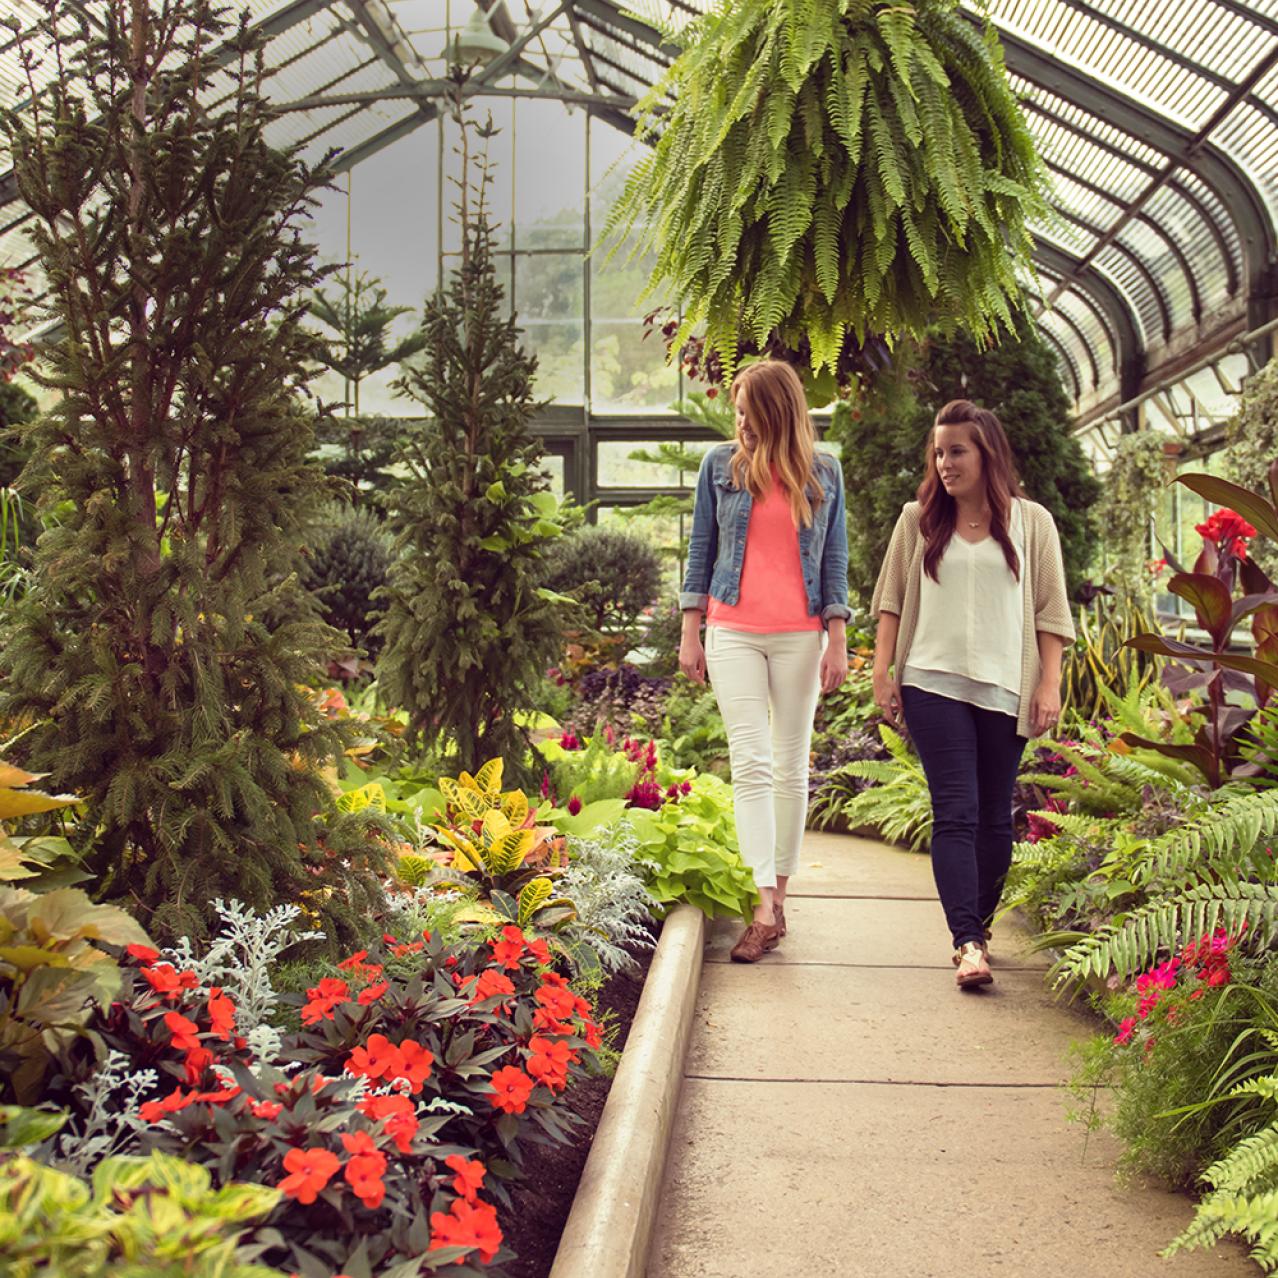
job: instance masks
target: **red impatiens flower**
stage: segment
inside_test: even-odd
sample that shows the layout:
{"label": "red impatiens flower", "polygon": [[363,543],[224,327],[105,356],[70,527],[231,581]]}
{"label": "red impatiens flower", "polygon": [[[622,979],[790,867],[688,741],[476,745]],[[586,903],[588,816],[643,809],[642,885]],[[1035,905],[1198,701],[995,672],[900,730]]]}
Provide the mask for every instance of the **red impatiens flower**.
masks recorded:
{"label": "red impatiens flower", "polygon": [[152,1123],[159,1121],[167,1115],[181,1111],[195,1099],[195,1092],[184,1093],[180,1086],[174,1088],[164,1099],[144,1102],[139,1108],[138,1113],[143,1122]]}
{"label": "red impatiens flower", "polygon": [[180,973],[170,964],[165,963],[143,969],[143,976],[157,993],[166,998],[176,1000],[182,991],[197,988],[199,983],[194,971],[184,971]]}
{"label": "red impatiens flower", "polygon": [[353,1156],[346,1165],[344,1177],[367,1208],[374,1209],[380,1206],[385,1196],[385,1187],[382,1179],[387,1165],[387,1158],[377,1147],[368,1132],[342,1134],[343,1147]]}
{"label": "red impatiens flower", "polygon": [[420,1091],[425,1080],[430,1077],[434,1059],[430,1051],[412,1040],[406,1040],[398,1046],[391,1044],[384,1034],[377,1033],[370,1035],[365,1047],[354,1048],[347,1061],[346,1072],[372,1080],[383,1079],[387,1082],[406,1080],[412,1092]]}
{"label": "red impatiens flower", "polygon": [[384,981],[367,987],[356,997],[358,1004],[366,1006],[380,999],[389,989],[389,982]]}
{"label": "red impatiens flower", "polygon": [[527,1103],[536,1083],[522,1070],[513,1066],[507,1066],[495,1071],[490,1081],[495,1091],[491,1099],[493,1106],[507,1113],[519,1114],[524,1112]]}
{"label": "red impatiens flower", "polygon": [[525,945],[524,935],[517,926],[510,925],[503,929],[501,940],[492,942],[494,962],[508,970],[518,970]]}
{"label": "red impatiens flower", "polygon": [[333,1010],[340,1004],[349,1000],[349,988],[346,982],[340,979],[326,977],[321,980],[318,986],[307,989],[308,1001],[303,1007],[301,1017],[303,1025],[315,1025],[321,1020],[333,1020]]}
{"label": "red impatiens flower", "polygon": [[367,958],[368,954],[368,950],[360,950],[338,963],[339,969],[346,970],[352,970],[361,966]]}
{"label": "red impatiens flower", "polygon": [[255,1117],[269,1121],[275,1119],[282,1111],[283,1107],[280,1103],[271,1101],[260,1101],[250,1098],[248,1103],[251,1111]]}
{"label": "red impatiens flower", "polygon": [[515,989],[510,979],[501,972],[492,970],[485,970],[480,976],[471,999],[472,1005],[493,997],[515,995]]}
{"label": "red impatiens flower", "polygon": [[481,1188],[486,1174],[486,1168],[480,1160],[469,1160],[458,1153],[445,1158],[445,1165],[456,1174],[453,1181],[453,1187],[456,1193],[467,1202],[474,1203]]}
{"label": "red impatiens flower", "polygon": [[552,961],[548,945],[545,939],[539,938],[537,940],[526,942],[527,952],[541,965],[546,966]]}
{"label": "red impatiens flower", "polygon": [[494,1206],[483,1203],[472,1204],[459,1197],[451,1203],[450,1213],[435,1212],[431,1214],[431,1235],[430,1250],[453,1246],[479,1250],[481,1263],[488,1264],[495,1257],[503,1239]]}
{"label": "red impatiens flower", "polygon": [[290,1173],[278,1186],[285,1195],[293,1198],[303,1205],[309,1205],[315,1202],[318,1195],[328,1184],[341,1165],[338,1155],[326,1148],[306,1149],[289,1149],[284,1158],[284,1169]]}
{"label": "red impatiens flower", "polygon": [[212,987],[209,992],[208,1005],[212,1032],[223,1039],[230,1040],[233,1036],[236,1010],[230,998],[218,987]]}
{"label": "red impatiens flower", "polygon": [[191,1052],[199,1047],[198,1026],[186,1017],[176,1012],[165,1013],[164,1022],[172,1035],[172,1044],[175,1049],[182,1052]]}
{"label": "red impatiens flower", "polygon": [[144,966],[149,966],[157,961],[159,957],[159,951],[149,946],[135,943],[126,946],[126,953]]}
{"label": "red impatiens flower", "polygon": [[408,1080],[411,1091],[415,1093],[421,1090],[424,1083],[431,1075],[434,1059],[432,1052],[413,1040],[405,1040],[400,1046],[402,1065],[399,1076]]}
{"label": "red impatiens flower", "polygon": [[[565,1021],[573,1015],[577,1007],[577,997],[565,986],[545,982],[537,991],[534,997],[537,1004],[558,1020]],[[546,976],[555,975],[547,972]]]}
{"label": "red impatiens flower", "polygon": [[554,1091],[566,1089],[569,1066],[580,1058],[566,1042],[552,1040],[535,1035],[528,1044],[532,1053],[527,1063],[527,1070],[530,1075]]}
{"label": "red impatiens flower", "polygon": [[401,1153],[408,1154],[412,1152],[412,1143],[420,1124],[413,1103],[401,1095],[373,1095],[365,1098],[359,1102],[357,1108],[367,1117],[376,1121],[383,1121],[385,1131]]}

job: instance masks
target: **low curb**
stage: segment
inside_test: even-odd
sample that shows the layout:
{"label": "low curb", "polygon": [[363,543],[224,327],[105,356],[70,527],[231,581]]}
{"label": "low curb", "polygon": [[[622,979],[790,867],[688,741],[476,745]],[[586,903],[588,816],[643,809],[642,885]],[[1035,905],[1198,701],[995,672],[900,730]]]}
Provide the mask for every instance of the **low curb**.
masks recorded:
{"label": "low curb", "polygon": [[666,918],[622,1057],[606,1102],[550,1274],[550,1278],[643,1278],[661,1189],[666,1153],[678,1099],[701,973],[707,919],[698,909],[687,904],[676,907]]}

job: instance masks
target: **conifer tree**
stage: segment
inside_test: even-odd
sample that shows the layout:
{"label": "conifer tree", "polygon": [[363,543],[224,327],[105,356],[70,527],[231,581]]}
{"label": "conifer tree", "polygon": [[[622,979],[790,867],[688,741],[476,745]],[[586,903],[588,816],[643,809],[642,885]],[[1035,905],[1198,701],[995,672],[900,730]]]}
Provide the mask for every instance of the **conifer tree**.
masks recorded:
{"label": "conifer tree", "polygon": [[425,349],[418,365],[405,370],[399,388],[424,406],[429,419],[409,425],[398,456],[412,474],[392,490],[390,515],[400,553],[392,568],[379,632],[385,643],[377,669],[383,698],[408,711],[412,736],[437,749],[455,752],[457,766],[474,772],[486,759],[501,755],[516,774],[526,774],[529,743],[515,716],[536,707],[538,682],[560,653],[565,618],[562,598],[540,585],[546,579],[545,548],[560,532],[547,479],[539,468],[540,446],[531,434],[536,359],[522,348],[516,320],[505,315],[493,262],[493,235],[485,202],[488,180],[486,151],[471,161],[472,134],[485,144],[496,130],[466,121],[459,108],[462,161],[457,210],[463,235],[460,265],[424,308]]}
{"label": "conifer tree", "polygon": [[[320,279],[302,232],[318,177],[297,158],[267,144],[261,45],[244,18],[232,27],[212,0],[110,0],[87,9],[41,0],[46,16],[35,36],[20,44],[33,104],[0,119],[64,337],[50,354],[42,379],[61,399],[25,431],[33,453],[22,482],[45,508],[61,503],[65,513],[38,543],[31,588],[5,622],[0,651],[0,719],[33,724],[18,743],[24,761],[88,800],[79,832],[100,893],[132,906],[158,937],[202,930],[214,897],[237,897],[258,908],[296,900],[346,933],[372,900],[371,845],[335,816],[320,772],[342,751],[342,734],[320,717],[305,686],[341,637],[314,620],[269,624],[268,574],[294,555],[298,525],[327,482],[308,460],[313,420],[304,400],[317,343],[304,329],[305,301]],[[40,59],[56,60],[60,73],[50,78]]]}

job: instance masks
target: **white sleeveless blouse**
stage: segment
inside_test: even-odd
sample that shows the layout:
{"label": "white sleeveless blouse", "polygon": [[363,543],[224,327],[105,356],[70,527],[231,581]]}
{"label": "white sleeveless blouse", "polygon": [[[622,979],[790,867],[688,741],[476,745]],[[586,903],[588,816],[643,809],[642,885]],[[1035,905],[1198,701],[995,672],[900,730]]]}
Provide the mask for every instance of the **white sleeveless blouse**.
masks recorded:
{"label": "white sleeveless blouse", "polygon": [[1019,713],[1024,629],[1025,531],[1020,499],[1013,500],[1008,533],[1022,568],[1020,581],[1012,576],[1001,546],[991,535],[972,545],[955,532],[938,566],[938,582],[922,571],[917,627],[901,683],[946,697],[1015,716]]}

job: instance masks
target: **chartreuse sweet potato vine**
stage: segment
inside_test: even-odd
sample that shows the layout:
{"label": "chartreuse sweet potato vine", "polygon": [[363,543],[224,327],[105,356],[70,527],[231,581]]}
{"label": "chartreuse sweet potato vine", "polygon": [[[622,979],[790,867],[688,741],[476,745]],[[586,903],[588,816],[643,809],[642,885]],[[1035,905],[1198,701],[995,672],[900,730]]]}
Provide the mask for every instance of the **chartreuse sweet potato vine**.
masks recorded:
{"label": "chartreuse sweet potato vine", "polygon": [[645,295],[660,291],[684,310],[675,349],[702,324],[708,344],[730,373],[743,353],[784,348],[797,353],[815,376],[846,375],[867,339],[921,334],[931,322],[963,325],[981,338],[1010,323],[1019,263],[1029,263],[1032,244],[1026,221],[1043,212],[1044,178],[991,27],[983,33],[957,13],[953,0],[882,3],[865,0],[724,0],[681,32],[662,32],[684,51],[639,107],[638,134],[656,143],[635,168],[605,228],[605,240],[654,250],[657,258]]}

